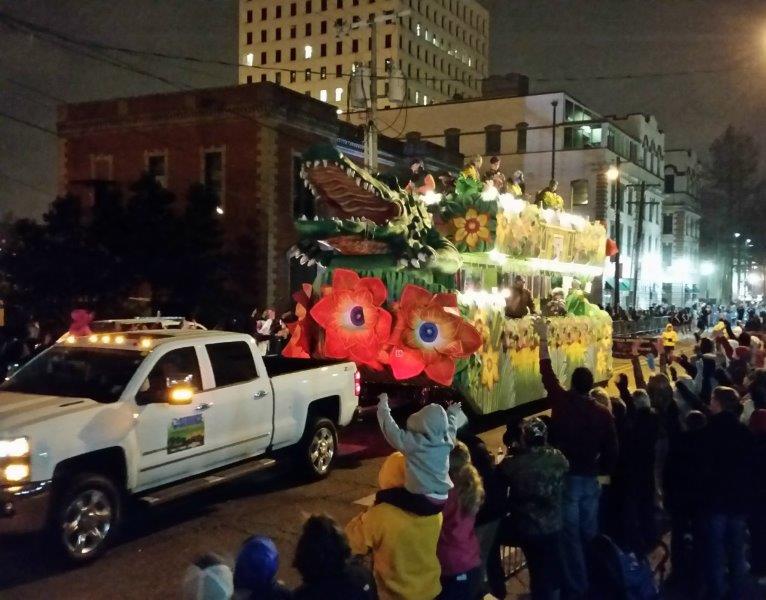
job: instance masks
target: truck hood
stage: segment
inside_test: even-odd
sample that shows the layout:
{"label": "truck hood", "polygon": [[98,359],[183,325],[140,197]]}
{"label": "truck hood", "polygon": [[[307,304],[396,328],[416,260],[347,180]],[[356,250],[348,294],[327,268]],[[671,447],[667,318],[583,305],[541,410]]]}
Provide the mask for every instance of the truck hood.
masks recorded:
{"label": "truck hood", "polygon": [[8,434],[12,433],[23,435],[25,429],[36,425],[44,421],[49,421],[79,412],[88,411],[100,406],[98,402],[85,398],[80,398],[27,394],[12,392],[0,392],[0,434]]}

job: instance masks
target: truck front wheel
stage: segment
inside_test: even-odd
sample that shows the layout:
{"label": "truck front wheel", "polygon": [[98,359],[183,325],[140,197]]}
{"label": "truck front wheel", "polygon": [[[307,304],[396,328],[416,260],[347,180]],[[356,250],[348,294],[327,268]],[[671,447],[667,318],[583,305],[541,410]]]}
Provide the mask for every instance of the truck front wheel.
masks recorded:
{"label": "truck front wheel", "polygon": [[62,491],[55,509],[51,533],[56,546],[65,559],[74,563],[84,564],[98,558],[106,549],[115,536],[119,525],[122,511],[122,495],[111,480],[99,474],[87,473],[76,476],[68,482]]}
{"label": "truck front wheel", "polygon": [[300,458],[307,472],[314,478],[323,478],[328,474],[337,453],[337,433],[334,423],[329,419],[322,416],[309,422],[300,447]]}

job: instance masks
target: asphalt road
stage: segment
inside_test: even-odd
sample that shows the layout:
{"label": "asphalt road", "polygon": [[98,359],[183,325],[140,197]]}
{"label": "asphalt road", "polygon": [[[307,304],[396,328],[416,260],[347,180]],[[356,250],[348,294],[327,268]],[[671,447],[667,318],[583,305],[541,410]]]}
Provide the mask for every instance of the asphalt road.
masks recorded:
{"label": "asphalt road", "polygon": [[[28,538],[3,542],[0,552],[0,596],[3,600],[39,598],[73,599],[110,598],[178,598],[183,572],[196,557],[210,550],[232,558],[244,539],[253,534],[264,534],[273,537],[282,555],[280,577],[291,586],[298,583],[297,574],[291,565],[295,543],[306,515],[314,513],[327,513],[343,524],[364,508],[357,501],[375,493],[379,466],[389,449],[377,432],[375,421],[363,425],[355,424],[344,436],[343,452],[333,473],[325,480],[309,483],[300,480],[286,468],[279,468],[152,510],[135,507],[126,518],[121,541],[94,564],[74,570],[62,569],[46,554],[44,541]],[[499,446],[502,429],[496,428],[483,434],[491,449]],[[615,372],[630,372],[629,361],[615,360]]]}

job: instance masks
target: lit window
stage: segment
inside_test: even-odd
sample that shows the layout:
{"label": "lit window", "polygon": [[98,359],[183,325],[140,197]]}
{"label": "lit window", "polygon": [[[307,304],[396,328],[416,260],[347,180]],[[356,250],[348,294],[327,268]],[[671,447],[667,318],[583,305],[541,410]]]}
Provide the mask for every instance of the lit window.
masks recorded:
{"label": "lit window", "polygon": [[419,36],[421,35],[421,26],[420,24],[416,24],[416,35]]}
{"label": "lit window", "polygon": [[423,99],[423,104],[426,105],[428,104],[428,99],[427,95],[424,94]]}
{"label": "lit window", "polygon": [[248,66],[253,66],[254,60],[254,54],[252,53],[247,53],[245,56],[245,64]]}
{"label": "lit window", "polygon": [[308,59],[312,58],[313,50],[311,45],[306,45],[304,48],[304,59]]}
{"label": "lit window", "polygon": [[323,89],[321,91],[320,89],[319,99],[324,102],[326,102],[328,97],[327,90]]}
{"label": "lit window", "polygon": [[472,58],[470,57],[468,57],[468,66],[471,67],[472,65]]}
{"label": "lit window", "polygon": [[419,91],[415,91],[415,102],[418,103],[419,103],[419,100],[420,96]]}
{"label": "lit window", "polygon": [[426,29],[424,33],[424,36],[426,41],[430,41],[430,34],[428,30]]}
{"label": "lit window", "polygon": [[335,101],[338,102],[342,102],[343,88],[339,87],[335,89]]}

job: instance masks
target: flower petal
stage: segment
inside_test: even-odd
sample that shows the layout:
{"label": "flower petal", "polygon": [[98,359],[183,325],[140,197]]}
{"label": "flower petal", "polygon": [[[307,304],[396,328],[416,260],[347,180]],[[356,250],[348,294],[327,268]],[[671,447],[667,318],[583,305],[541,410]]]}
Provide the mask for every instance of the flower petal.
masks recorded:
{"label": "flower petal", "polygon": [[455,240],[458,241],[462,241],[468,234],[467,230],[465,228],[461,228],[456,231],[455,236]]}
{"label": "flower petal", "polygon": [[485,226],[487,224],[489,216],[485,213],[479,213],[476,218],[479,223],[481,226]]}
{"label": "flower petal", "polygon": [[363,288],[369,291],[372,297],[372,303],[379,306],[385,302],[387,295],[387,288],[381,279],[372,277],[365,277],[360,279],[357,285],[357,288]]}
{"label": "flower petal", "polygon": [[456,217],[452,219],[453,226],[457,229],[460,229],[465,228],[466,224],[466,218],[462,217]]}
{"label": "flower petal", "polygon": [[311,308],[310,313],[311,317],[323,328],[327,329],[327,328],[335,325],[332,322],[337,306],[336,300],[331,293],[321,299]]}
{"label": "flower petal", "polygon": [[[392,317],[390,313],[385,310],[380,310],[379,312],[377,321],[374,328],[375,334],[379,341],[379,345],[381,345],[387,341],[391,333]],[[380,348],[376,349],[380,351]]]}
{"label": "flower petal", "polygon": [[443,385],[447,386],[451,385],[455,371],[455,364],[453,360],[447,357],[442,357],[426,366],[425,370],[427,375],[434,381]]}
{"label": "flower petal", "polygon": [[407,284],[403,290],[400,301],[400,312],[408,312],[416,306],[425,306],[431,301],[433,294],[427,290],[419,286],[412,284]]}
{"label": "flower petal", "polygon": [[357,273],[349,269],[340,268],[333,271],[332,284],[334,290],[339,291],[347,289],[352,289],[359,283],[360,279]]}
{"label": "flower petal", "polygon": [[420,352],[404,347],[394,347],[389,354],[389,364],[396,379],[401,380],[413,377],[421,373],[425,367],[425,362]]}
{"label": "flower petal", "polygon": [[466,237],[466,241],[467,245],[471,248],[475,247],[478,241],[478,237],[477,233],[471,232],[472,233],[468,233]]}

